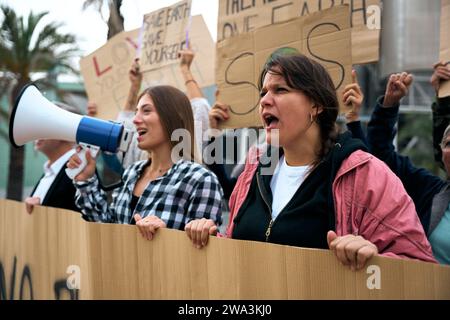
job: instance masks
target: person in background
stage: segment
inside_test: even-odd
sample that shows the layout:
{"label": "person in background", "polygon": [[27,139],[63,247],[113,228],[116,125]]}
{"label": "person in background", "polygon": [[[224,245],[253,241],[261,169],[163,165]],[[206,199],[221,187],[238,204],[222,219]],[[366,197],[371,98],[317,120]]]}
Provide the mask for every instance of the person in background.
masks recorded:
{"label": "person in background", "polygon": [[[192,220],[204,217],[212,220],[217,224],[221,223],[223,193],[215,175],[196,162],[196,147],[194,137],[194,122],[189,100],[183,92],[171,86],[156,86],[145,89],[139,97],[133,122],[135,126],[137,143],[138,148],[145,151],[150,155],[148,159],[136,162],[127,168],[122,177],[123,185],[115,190],[112,196],[112,204],[108,204],[105,192],[100,188],[95,172],[95,161],[86,151],[87,166],[74,179],[74,184],[77,189],[76,203],[85,218],[89,221],[130,224],[136,224],[145,239],[151,240],[159,228],[170,228],[183,230],[186,224]],[[172,133],[179,129],[184,129],[183,148],[178,151],[178,143],[171,140]],[[68,163],[68,168],[77,168],[81,162],[75,153]]]}
{"label": "person in background", "polygon": [[367,138],[362,129],[361,123],[359,117],[361,107],[364,99],[364,95],[358,83],[357,78],[357,74],[355,70],[352,70],[352,83],[346,86],[343,91],[342,98],[342,102],[350,108],[345,114],[346,124],[347,128],[352,134],[353,138],[359,139],[363,142],[365,146],[368,146]]}
{"label": "person in background", "polygon": [[[208,167],[211,171],[215,173],[224,191],[224,196],[227,200],[230,197],[235,185],[237,181],[237,177],[240,173],[236,176],[232,176],[228,175],[222,162],[218,163],[214,161],[209,161]],[[229,106],[219,100],[219,91],[217,90],[215,94],[216,100],[208,115],[209,119],[209,129],[212,129],[211,132],[218,133],[219,125],[220,123],[229,119]],[[219,136],[210,136],[209,139],[208,144],[212,144]],[[211,155],[215,157],[215,153]]]}
{"label": "person in background", "polygon": [[[435,262],[431,248],[415,211],[414,205],[400,181],[384,163],[365,151],[365,147],[360,140],[352,139],[350,132],[339,135],[336,129],[336,121],[339,107],[334,85],[326,69],[318,63],[301,54],[289,55],[272,55],[264,67],[260,79],[261,98],[259,112],[266,131],[268,147],[263,151],[249,152],[245,169],[240,176],[230,199],[230,221],[225,235],[234,239],[259,241],[303,247],[330,249],[341,263],[356,271],[362,269],[371,257],[378,255]],[[206,246],[209,235],[217,235],[217,226],[211,219],[192,220],[185,228],[187,235],[198,248]],[[268,164],[263,159],[274,153],[274,149],[278,149],[281,155],[272,174],[267,174]]]}
{"label": "person in background", "polygon": [[[70,178],[67,175],[65,171],[66,164],[70,157],[75,153],[74,142],[52,139],[40,139],[35,141],[35,149],[45,155],[48,159],[43,166],[44,173],[35,186],[30,196],[25,199],[26,209],[28,213],[32,213],[35,205],[39,205],[65,209],[71,210],[80,212],[75,203],[75,189]],[[62,109],[73,113],[80,114],[82,113],[76,108],[60,102],[53,103]]]}
{"label": "person in background", "polygon": [[441,61],[433,65],[434,71],[430,79],[430,82],[436,94],[436,98],[432,105],[433,119],[433,144],[435,157],[435,161],[438,162],[442,169],[446,170],[442,160],[441,139],[446,128],[450,123],[450,96],[439,98],[438,94],[441,83],[445,81],[450,81],[450,62]]}
{"label": "person in background", "polygon": [[[406,190],[413,200],[422,225],[429,239],[435,258],[441,263],[450,265],[450,196],[449,181],[441,179],[425,169],[415,167],[408,157],[397,154],[393,142],[396,132],[395,126],[398,120],[400,100],[406,95],[413,80],[410,74],[404,72],[391,75],[387,85],[385,95],[379,98],[368,125],[367,142],[372,153],[386,163],[390,168],[401,180]],[[450,111],[449,97],[437,99],[433,106],[434,137],[438,131],[441,135],[437,144],[441,150],[441,158],[448,177],[450,172],[450,129],[448,120]],[[360,128],[359,115],[362,99],[353,105],[353,117],[347,119],[347,126],[355,136],[360,136],[362,132]],[[450,79],[450,68],[442,71],[442,64],[437,63],[434,67],[434,72],[431,78],[431,82],[437,93],[441,81]],[[440,129],[444,124],[448,128],[444,130]]]}
{"label": "person in background", "polygon": [[203,141],[205,138],[205,134],[209,128],[209,120],[208,115],[211,107],[208,101],[204,96],[200,88],[191,71],[191,66],[195,56],[194,52],[188,46],[188,48],[179,52],[178,56],[180,59],[180,71],[185,82],[186,93],[190,101],[194,116],[195,130],[197,149],[201,153],[203,149]]}
{"label": "person in background", "polygon": [[[239,175],[243,172],[245,165],[244,163],[237,163],[233,168],[230,174],[228,174],[223,163],[225,159],[219,162],[212,161],[208,161],[208,168],[215,173],[219,180],[224,191],[224,196],[228,201],[237,182]],[[230,106],[219,99],[219,91],[217,90],[215,94],[216,101],[209,112],[209,130],[210,135],[208,145],[215,143],[215,140],[224,132],[219,130],[219,125],[230,118],[229,114]],[[252,144],[250,148],[264,141],[265,135],[260,135],[256,141],[251,142]],[[251,130],[260,130],[256,127],[248,128]],[[215,153],[213,153],[211,157],[215,157]]]}

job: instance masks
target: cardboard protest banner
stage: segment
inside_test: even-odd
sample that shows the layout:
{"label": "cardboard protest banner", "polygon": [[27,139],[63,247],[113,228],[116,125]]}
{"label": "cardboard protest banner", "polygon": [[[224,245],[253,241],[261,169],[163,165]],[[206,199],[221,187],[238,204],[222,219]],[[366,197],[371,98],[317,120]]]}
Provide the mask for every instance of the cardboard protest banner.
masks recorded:
{"label": "cardboard protest banner", "polygon": [[[258,113],[259,93],[257,85],[260,73],[268,57],[276,50],[283,47],[294,48],[299,52],[319,62],[326,67],[331,76],[336,87],[339,98],[345,86],[350,83],[352,63],[351,58],[351,33],[348,6],[339,6],[303,17],[257,29],[222,41],[217,44],[217,65],[216,74],[217,84],[221,94],[220,100],[230,105],[230,119],[223,123],[223,128],[234,128],[262,126]],[[349,107],[341,105],[341,112]]]}
{"label": "cardboard protest banner", "polygon": [[136,56],[136,52],[138,45],[139,28],[128,32],[122,32],[113,37],[104,45],[89,55],[80,60],[80,67],[89,101],[96,102],[98,109],[98,117],[107,120],[115,120],[119,111],[122,110],[127,98],[129,89],[131,85],[128,76],[128,72]]}
{"label": "cardboard protest banner", "polygon": [[210,237],[208,245],[201,250],[196,249],[183,231],[159,229],[152,241],[145,240],[138,231],[136,226],[113,224],[88,223],[81,218],[79,213],[55,208],[36,206],[32,215],[27,214],[24,203],[0,199],[0,281],[0,299],[73,299],[228,299],[232,300],[293,299],[450,299],[450,267],[406,259],[393,259],[377,256],[370,259],[363,270],[355,272],[340,264],[332,252],[328,250],[308,249],[257,242]]}
{"label": "cardboard protest banner", "polygon": [[[190,28],[188,30],[189,41],[191,49],[195,52],[195,56],[191,66],[191,70],[193,75],[200,87],[210,86],[215,84],[215,44],[203,18],[201,15],[192,16]],[[143,73],[143,87],[146,87],[165,84],[174,86],[183,91],[185,90],[184,80],[180,72],[178,59],[175,63],[153,70]]]}
{"label": "cardboard protest banner", "polygon": [[[446,61],[449,66],[450,64],[450,0],[441,0],[441,8],[440,31],[440,61]],[[450,96],[450,80],[442,82],[439,89],[439,98]]]}
{"label": "cardboard protest banner", "polygon": [[[118,112],[124,108],[130,87],[128,72],[138,51],[140,28],[132,31],[120,33],[111,39],[103,46],[80,61],[80,67],[89,100],[95,102],[98,106],[98,118],[109,120],[115,120]],[[215,84],[215,44],[201,15],[193,16],[189,32],[189,36],[191,47],[196,54],[191,66],[192,74],[201,88]],[[179,69],[178,60],[169,65],[143,73],[142,87],[166,84],[174,86],[185,91],[184,81]]]}
{"label": "cardboard protest banner", "polygon": [[144,15],[142,45],[140,55],[141,71],[147,71],[156,69],[171,64],[176,63],[178,59],[178,51],[182,49],[186,46],[186,29],[189,23],[191,6],[191,0],[183,0],[175,4]]}
{"label": "cardboard protest banner", "polygon": [[274,1],[224,0],[219,0],[218,41],[234,36],[253,31],[261,27],[298,17],[303,16],[334,7],[343,4],[348,4],[350,11],[349,22],[352,29],[352,47],[358,49],[353,52],[352,60],[354,64],[360,64],[378,61],[379,57],[380,19],[380,0],[343,0],[339,1],[329,0],[278,0]]}

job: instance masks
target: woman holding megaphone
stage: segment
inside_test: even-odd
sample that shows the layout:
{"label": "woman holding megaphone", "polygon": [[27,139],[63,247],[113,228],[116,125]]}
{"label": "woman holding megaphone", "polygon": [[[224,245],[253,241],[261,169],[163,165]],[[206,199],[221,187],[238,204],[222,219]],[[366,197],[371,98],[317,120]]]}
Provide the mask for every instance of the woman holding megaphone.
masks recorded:
{"label": "woman holding megaphone", "polygon": [[[106,194],[100,187],[99,182],[95,174],[95,159],[86,151],[87,166],[74,178],[74,184],[77,189],[76,204],[81,210],[85,218],[90,221],[129,224],[136,224],[144,237],[151,241],[157,229],[164,227],[183,230],[186,224],[195,219],[205,218],[213,220],[217,224],[221,223],[222,204],[223,192],[215,175],[194,161],[196,152],[193,115],[189,100],[185,94],[172,86],[155,86],[145,90],[139,97],[133,122],[137,132],[138,147],[150,153],[152,158],[134,163],[126,169],[122,178],[124,184],[113,192],[112,203],[108,205]],[[76,153],[70,159],[67,166],[71,169],[79,168],[81,161]],[[172,140],[173,136],[181,136],[182,143]]]}

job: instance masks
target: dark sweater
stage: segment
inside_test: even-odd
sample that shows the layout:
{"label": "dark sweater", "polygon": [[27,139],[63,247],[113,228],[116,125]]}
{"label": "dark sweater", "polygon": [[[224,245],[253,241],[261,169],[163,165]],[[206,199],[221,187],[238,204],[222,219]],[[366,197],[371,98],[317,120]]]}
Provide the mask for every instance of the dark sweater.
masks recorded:
{"label": "dark sweater", "polygon": [[[66,209],[78,212],[81,210],[75,205],[75,193],[76,191],[71,179],[67,175],[65,171],[66,165],[64,165],[60,170],[49,188],[41,204],[44,206]],[[33,194],[39,183],[40,179],[34,187],[31,194]]]}
{"label": "dark sweater", "polygon": [[368,125],[368,132],[367,136],[368,146],[371,153],[386,163],[389,167],[401,180],[407,192],[414,202],[419,217],[422,224],[428,235],[432,232],[429,227],[432,203],[434,196],[447,186],[447,182],[432,174],[428,171],[422,168],[418,168],[413,165],[408,157],[400,155],[396,152],[393,144],[393,140],[396,134],[395,125],[398,119],[399,105],[389,108],[382,108],[383,96],[378,100]]}

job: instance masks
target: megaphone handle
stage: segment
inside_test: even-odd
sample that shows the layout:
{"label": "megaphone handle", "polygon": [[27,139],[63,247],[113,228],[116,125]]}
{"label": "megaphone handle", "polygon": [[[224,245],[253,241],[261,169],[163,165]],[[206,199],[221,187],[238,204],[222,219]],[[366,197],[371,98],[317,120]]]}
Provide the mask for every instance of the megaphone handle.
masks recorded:
{"label": "megaphone handle", "polygon": [[91,155],[94,159],[96,157],[100,148],[97,146],[85,144],[80,144],[81,149],[77,154],[81,161],[81,163],[78,168],[72,168],[74,169],[66,168],[65,170],[68,177],[72,180],[81,172],[83,171],[87,164],[86,154],[86,150],[89,149]]}

